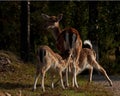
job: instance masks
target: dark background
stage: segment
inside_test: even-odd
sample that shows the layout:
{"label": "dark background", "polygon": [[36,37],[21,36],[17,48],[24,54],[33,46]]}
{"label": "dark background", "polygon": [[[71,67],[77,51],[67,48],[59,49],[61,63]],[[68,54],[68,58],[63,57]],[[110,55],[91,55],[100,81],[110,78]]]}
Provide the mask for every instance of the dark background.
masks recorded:
{"label": "dark background", "polygon": [[31,1],[30,2],[26,1],[10,1],[1,1],[0,4],[0,50],[3,50],[10,51],[18,55],[23,61],[28,62],[33,62],[35,59],[35,54],[37,46],[44,44],[50,46],[54,51],[58,51],[57,50],[55,46],[55,41],[52,36],[50,32],[47,30],[45,30],[43,26],[45,22],[41,16],[41,12],[50,15],[58,15],[63,12],[63,18],[60,23],[61,28],[69,27],[70,26],[76,28],[79,32],[80,36],[84,42],[85,39],[90,39],[97,54],[97,59],[100,64],[106,69],[107,69],[110,74],[119,73],[120,73],[120,20],[120,2],[114,1],[98,1],[100,2],[94,1],[43,1],[33,1],[35,2]]}

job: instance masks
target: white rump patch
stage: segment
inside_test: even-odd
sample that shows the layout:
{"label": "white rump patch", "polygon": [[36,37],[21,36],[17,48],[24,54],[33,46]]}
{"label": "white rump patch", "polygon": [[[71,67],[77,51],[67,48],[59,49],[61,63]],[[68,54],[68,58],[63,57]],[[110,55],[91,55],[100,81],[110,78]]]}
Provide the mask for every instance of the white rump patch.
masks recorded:
{"label": "white rump patch", "polygon": [[73,38],[72,45],[72,49],[74,47],[75,43],[76,34],[73,34],[72,40]]}
{"label": "white rump patch", "polygon": [[66,32],[66,37],[65,35],[66,40],[66,44],[67,42],[66,47],[70,47],[69,44],[70,46],[69,41],[69,34],[70,33]]}

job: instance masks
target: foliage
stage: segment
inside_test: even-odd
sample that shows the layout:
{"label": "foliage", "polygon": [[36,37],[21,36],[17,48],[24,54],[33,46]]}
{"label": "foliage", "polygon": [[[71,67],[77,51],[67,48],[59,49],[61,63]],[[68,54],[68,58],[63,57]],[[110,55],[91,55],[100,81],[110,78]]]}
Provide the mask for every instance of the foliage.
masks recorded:
{"label": "foliage", "polygon": [[[115,61],[115,47],[120,45],[120,43],[118,39],[118,35],[120,34],[119,27],[119,22],[118,22],[120,19],[119,17],[120,15],[118,12],[120,11],[119,5],[120,5],[118,2],[100,2],[98,6],[98,10],[99,14],[98,19],[99,25],[97,26],[99,26],[98,30],[99,46],[100,55],[101,61],[103,65],[108,71],[109,68],[109,73],[113,74],[115,72],[114,69],[117,69],[117,65]],[[112,57],[112,58],[109,57],[113,56]]]}
{"label": "foliage", "polygon": [[[69,27],[70,26],[75,28],[78,30],[83,41],[88,38],[89,26],[89,3],[86,1],[81,1],[83,2],[77,1],[50,1],[31,1],[30,4],[30,13],[31,33],[31,42],[33,42],[32,48],[33,47],[31,54],[34,55],[36,51],[37,46],[42,45],[42,44],[49,45],[54,51],[58,51],[57,50],[55,46],[55,41],[52,36],[50,30],[45,30],[44,25],[45,21],[41,18],[41,13],[45,13],[49,15],[57,15],[61,13],[63,13],[63,18],[60,23],[61,28]],[[119,38],[120,32],[120,2],[110,1],[98,1],[97,12],[98,10],[97,26],[98,28],[96,33],[97,35],[99,51],[100,60],[99,60],[103,66],[107,69],[110,67],[111,71],[110,72],[115,69],[117,65],[115,62],[115,58],[109,58],[110,56],[115,57],[114,51],[115,51],[116,46],[120,46]],[[21,12],[20,7],[21,9],[20,3],[22,3],[18,1],[14,2],[7,1],[5,2],[0,2],[0,49],[8,50],[13,52],[17,54],[20,54],[20,16]],[[115,66],[111,66],[114,62]],[[93,37],[94,39],[94,34]]]}
{"label": "foliage", "polygon": [[1,13],[0,19],[0,23],[2,23],[0,27],[3,27],[3,30],[0,30],[1,34],[0,32],[0,39],[1,37],[0,42],[0,49],[4,48],[5,50],[18,51],[19,49],[20,44],[19,40],[21,39],[19,39],[20,33],[20,29],[19,31],[20,27],[20,20],[19,22],[20,17],[19,19],[20,13],[20,6],[18,2],[11,2],[13,3],[5,2],[0,2],[0,8],[1,12],[0,15]]}

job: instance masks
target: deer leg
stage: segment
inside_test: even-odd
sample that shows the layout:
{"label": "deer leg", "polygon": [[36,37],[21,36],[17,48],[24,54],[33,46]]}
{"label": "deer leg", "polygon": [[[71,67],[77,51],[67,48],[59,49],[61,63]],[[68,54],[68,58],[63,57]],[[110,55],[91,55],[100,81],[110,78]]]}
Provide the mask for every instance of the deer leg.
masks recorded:
{"label": "deer leg", "polygon": [[40,74],[38,73],[40,72],[36,72],[36,74],[34,82],[33,91],[36,90],[36,85]]}
{"label": "deer leg", "polygon": [[78,88],[79,87],[77,81],[77,76],[76,67],[75,70],[74,77],[75,81],[74,79],[75,83],[75,86]]}
{"label": "deer leg", "polygon": [[113,85],[112,82],[104,69],[102,67],[99,69],[101,73],[105,76],[108,81],[111,87]]}
{"label": "deer leg", "polygon": [[66,79],[66,81],[65,79],[66,83],[66,86],[69,87],[68,75],[68,69],[67,67],[65,71],[66,73],[66,77],[65,75]]}
{"label": "deer leg", "polygon": [[76,68],[73,68],[72,79],[72,87],[76,86],[78,89],[77,77],[77,75]]}
{"label": "deer leg", "polygon": [[92,80],[93,70],[93,67],[90,67],[89,70],[89,81],[91,84]]}
{"label": "deer leg", "polygon": [[95,66],[94,67],[98,70],[105,76],[108,81],[111,87],[113,85],[112,82],[106,72],[103,67],[99,65],[95,60],[94,62]]}
{"label": "deer leg", "polygon": [[51,74],[51,84],[53,90],[54,88],[54,81],[55,75]]}
{"label": "deer leg", "polygon": [[42,84],[41,85],[43,92],[45,92],[45,88],[44,84],[45,72],[46,74],[45,70],[43,73],[42,71]]}
{"label": "deer leg", "polygon": [[76,86],[75,85],[75,68],[73,66],[72,71],[72,87]]}
{"label": "deer leg", "polygon": [[73,65],[74,67],[74,79],[76,80],[74,80],[76,88],[77,87],[78,88],[79,87],[77,81],[77,70],[76,65],[78,62],[80,54],[80,48],[77,54],[77,57],[73,64],[75,65]]}
{"label": "deer leg", "polygon": [[63,76],[64,78],[63,77],[64,84],[68,87],[69,87],[68,74],[68,67],[67,69],[66,67],[65,72],[63,72]]}
{"label": "deer leg", "polygon": [[74,70],[72,73],[72,87],[76,86],[75,85],[75,84],[74,81],[75,83],[74,78]]}
{"label": "deer leg", "polygon": [[[50,66],[49,64],[49,66],[47,65],[45,66],[44,67],[43,65],[41,74],[42,76],[42,85],[41,86],[43,90],[44,93],[45,91],[44,80],[46,72],[49,70]],[[48,64],[48,63],[47,62],[47,64]]]}
{"label": "deer leg", "polygon": [[64,83],[63,82],[62,71],[59,71],[60,78],[61,82],[62,88],[65,89]]}
{"label": "deer leg", "polygon": [[54,89],[54,82],[52,82],[51,87],[52,85],[52,89]]}

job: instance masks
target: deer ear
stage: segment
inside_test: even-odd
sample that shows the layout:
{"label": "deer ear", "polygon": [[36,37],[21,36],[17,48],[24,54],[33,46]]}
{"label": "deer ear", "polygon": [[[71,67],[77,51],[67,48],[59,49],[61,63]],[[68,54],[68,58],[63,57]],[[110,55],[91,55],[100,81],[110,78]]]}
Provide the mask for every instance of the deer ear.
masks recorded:
{"label": "deer ear", "polygon": [[43,19],[47,20],[51,17],[50,16],[42,13],[41,15],[43,18]]}
{"label": "deer ear", "polygon": [[60,21],[62,19],[63,15],[64,14],[60,14],[58,17],[58,21]]}

